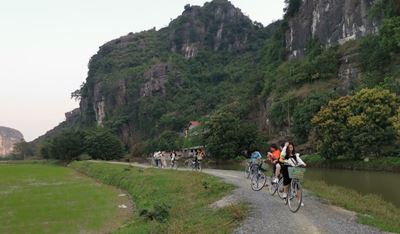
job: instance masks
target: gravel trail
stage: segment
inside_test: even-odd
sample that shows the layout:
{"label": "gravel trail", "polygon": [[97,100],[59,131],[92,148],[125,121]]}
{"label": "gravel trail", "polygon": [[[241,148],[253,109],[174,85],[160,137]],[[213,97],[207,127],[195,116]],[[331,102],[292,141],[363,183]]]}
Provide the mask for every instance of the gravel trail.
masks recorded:
{"label": "gravel trail", "polygon": [[[288,208],[278,196],[270,196],[268,192],[265,188],[261,191],[257,192],[251,190],[250,181],[244,177],[244,173],[239,171],[220,170],[212,169],[204,169],[203,172],[223,179],[226,182],[237,186],[230,198],[232,198],[249,203],[251,207],[251,211],[248,218],[233,232],[238,234],[257,233],[283,233],[287,234],[296,233],[344,233],[342,234],[355,233],[365,234],[374,233],[383,233],[374,228],[356,222],[356,213],[338,207],[323,203],[318,199],[304,192],[303,199],[305,206],[300,209],[297,213],[290,212]],[[143,164],[131,163],[130,165],[147,168],[151,166]],[[123,164],[128,165],[130,163],[109,162],[116,164]]]}

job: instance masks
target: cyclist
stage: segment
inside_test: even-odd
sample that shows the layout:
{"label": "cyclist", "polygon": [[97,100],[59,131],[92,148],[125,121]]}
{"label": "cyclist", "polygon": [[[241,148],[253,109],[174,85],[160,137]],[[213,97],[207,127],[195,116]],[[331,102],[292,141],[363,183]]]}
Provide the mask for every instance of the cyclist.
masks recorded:
{"label": "cyclist", "polygon": [[251,155],[250,162],[253,164],[259,164],[261,160],[262,156],[258,150],[255,150]]}
{"label": "cyclist", "polygon": [[295,148],[293,143],[286,142],[282,150],[281,156],[279,161],[284,164],[283,168],[282,169],[283,180],[284,190],[283,198],[287,198],[288,189],[291,182],[291,180],[289,176],[288,168],[290,167],[297,166],[306,166],[306,164],[300,158],[298,153],[296,153]]}
{"label": "cyclist", "polygon": [[195,167],[195,168],[200,169],[200,164],[204,157],[205,156],[202,150],[200,149],[198,149],[195,153],[194,159]]}
{"label": "cyclist", "polygon": [[172,151],[170,155],[171,161],[171,167],[173,168],[175,166],[176,160],[176,152],[174,151]]}
{"label": "cyclist", "polygon": [[272,144],[270,147],[270,152],[268,152],[268,158],[271,162],[273,165],[273,172],[275,173],[275,177],[273,180],[274,183],[278,183],[278,178],[280,174],[281,170],[281,166],[279,162],[280,156],[281,156],[281,152],[278,148],[276,144]]}

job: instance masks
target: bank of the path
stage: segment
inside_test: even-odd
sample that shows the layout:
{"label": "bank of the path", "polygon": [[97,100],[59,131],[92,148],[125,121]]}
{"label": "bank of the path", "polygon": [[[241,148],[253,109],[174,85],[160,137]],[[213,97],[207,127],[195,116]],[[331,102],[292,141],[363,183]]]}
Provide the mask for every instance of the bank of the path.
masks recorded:
{"label": "bank of the path", "polygon": [[[245,219],[241,226],[236,229],[234,233],[347,233],[383,233],[376,229],[356,222],[356,214],[338,207],[325,204],[318,199],[309,195],[305,191],[304,200],[305,206],[301,208],[299,212],[294,214],[289,210],[277,196],[271,196],[265,191],[255,192],[251,190],[249,181],[245,179],[243,173],[237,171],[206,169],[202,172],[221,178],[228,183],[234,184],[237,188],[233,192],[234,199],[244,201],[250,204],[251,210],[249,217]],[[122,164],[145,168],[150,167],[149,165],[133,163],[113,162],[108,162],[114,164]]]}

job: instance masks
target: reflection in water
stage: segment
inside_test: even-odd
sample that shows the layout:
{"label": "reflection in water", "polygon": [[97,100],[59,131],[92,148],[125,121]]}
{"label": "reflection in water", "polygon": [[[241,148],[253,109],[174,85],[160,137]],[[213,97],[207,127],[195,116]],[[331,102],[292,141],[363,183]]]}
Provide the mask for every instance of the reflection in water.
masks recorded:
{"label": "reflection in water", "polygon": [[396,186],[400,180],[400,173],[373,172],[369,171],[355,171],[345,170],[323,169],[319,169],[309,168],[305,175],[305,180],[321,180],[325,182],[330,185],[336,185],[344,187],[353,189],[363,194],[373,194],[380,195],[383,199],[392,203],[398,207],[400,207],[400,187]]}

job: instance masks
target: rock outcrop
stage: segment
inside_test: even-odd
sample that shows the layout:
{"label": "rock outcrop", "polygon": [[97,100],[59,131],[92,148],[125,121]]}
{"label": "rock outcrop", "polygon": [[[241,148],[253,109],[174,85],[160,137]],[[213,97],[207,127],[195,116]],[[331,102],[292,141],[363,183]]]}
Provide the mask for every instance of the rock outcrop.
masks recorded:
{"label": "rock outcrop", "polygon": [[13,150],[15,144],[20,142],[24,139],[22,133],[17,130],[11,128],[3,127],[0,126],[0,157],[3,157],[10,154]]}
{"label": "rock outcrop", "polygon": [[167,29],[169,38],[171,42],[171,50],[182,54],[187,58],[191,58],[197,55],[198,51],[202,48],[206,47],[215,51],[239,51],[244,49],[247,41],[251,38],[251,28],[256,27],[249,18],[242,13],[240,9],[235,7],[229,2],[225,0],[215,0],[205,4],[204,7],[187,5],[182,15],[175,20],[171,22]]}
{"label": "rock outcrop", "polygon": [[296,14],[288,19],[288,30],[286,34],[286,47],[288,54],[288,58],[300,58],[304,56],[308,43],[314,38],[324,45],[329,46],[338,44],[342,44],[350,40],[359,38],[368,34],[377,32],[377,23],[368,17],[368,10],[375,1],[373,0],[303,0],[301,5]]}

